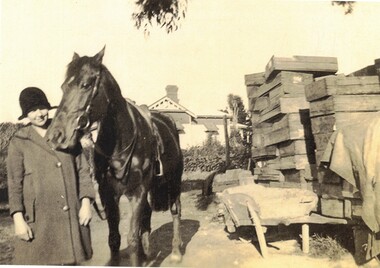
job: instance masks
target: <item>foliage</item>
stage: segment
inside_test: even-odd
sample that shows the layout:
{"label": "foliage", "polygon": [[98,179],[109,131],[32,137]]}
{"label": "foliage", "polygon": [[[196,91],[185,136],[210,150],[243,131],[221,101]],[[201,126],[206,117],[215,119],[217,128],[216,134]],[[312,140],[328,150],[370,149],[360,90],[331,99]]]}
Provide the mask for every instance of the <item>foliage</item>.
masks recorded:
{"label": "foliage", "polygon": [[240,96],[231,94],[230,93],[227,97],[228,106],[229,108],[232,112],[233,117],[235,117],[237,123],[246,124],[248,115],[246,111],[242,100]]}
{"label": "foliage", "polygon": [[13,136],[18,129],[21,128],[22,124],[15,124],[8,122],[4,122],[6,123],[0,123],[0,189],[5,188],[6,186],[6,177],[7,179],[6,165],[7,149],[10,141]]}
{"label": "foliage", "polygon": [[184,162],[184,171],[187,172],[202,171],[209,172],[214,171],[218,171],[222,172],[227,169],[242,168],[246,168],[250,156],[247,153],[246,148],[242,142],[241,137],[239,133],[236,133],[239,135],[230,137],[230,166],[226,168],[226,148],[218,141],[213,139],[212,136],[209,136],[206,142],[201,146],[193,146],[188,149],[183,150]]}
{"label": "foliage", "polygon": [[345,15],[350,14],[352,14],[353,10],[353,7],[356,1],[332,1],[332,5],[337,5],[342,7],[345,8]]}
{"label": "foliage", "polygon": [[145,34],[149,34],[148,27],[152,25],[152,21],[156,21],[157,25],[161,26],[161,28],[165,27],[167,34],[177,30],[179,26],[181,19],[185,18],[186,11],[187,7],[187,0],[137,0],[136,5],[139,9],[139,11],[133,13],[132,17],[135,22],[135,26],[139,29],[143,26]]}
{"label": "foliage", "polygon": [[225,147],[221,145],[221,143],[217,141],[213,140],[210,135],[206,142],[201,146],[193,146],[188,149],[183,150],[184,164],[184,172],[193,171],[207,171],[207,172],[216,170],[220,170],[224,167],[225,163]]}

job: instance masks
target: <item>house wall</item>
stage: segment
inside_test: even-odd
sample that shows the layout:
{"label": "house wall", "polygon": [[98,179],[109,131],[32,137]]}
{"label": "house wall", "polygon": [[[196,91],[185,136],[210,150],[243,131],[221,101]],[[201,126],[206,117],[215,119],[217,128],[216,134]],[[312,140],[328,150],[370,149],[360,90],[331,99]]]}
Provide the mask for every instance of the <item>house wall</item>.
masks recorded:
{"label": "house wall", "polygon": [[[196,124],[192,123],[194,124],[183,124],[184,128],[184,130],[182,134],[181,132],[179,136],[180,138],[180,145],[182,149],[186,149],[192,146],[202,146],[207,139],[208,135],[206,127],[202,124]],[[214,134],[213,137],[224,145],[225,144],[224,133],[224,126],[219,124],[220,125],[216,125],[218,129],[218,134]]]}

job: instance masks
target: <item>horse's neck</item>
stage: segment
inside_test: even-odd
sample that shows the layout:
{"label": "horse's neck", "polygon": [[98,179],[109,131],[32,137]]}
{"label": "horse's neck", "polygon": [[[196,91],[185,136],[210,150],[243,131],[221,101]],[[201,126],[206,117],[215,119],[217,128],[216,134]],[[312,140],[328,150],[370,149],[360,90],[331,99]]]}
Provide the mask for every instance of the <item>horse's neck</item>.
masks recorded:
{"label": "horse's neck", "polygon": [[100,130],[99,136],[100,142],[105,144],[110,143],[110,140],[113,140],[112,144],[113,152],[108,152],[115,155],[124,150],[133,143],[136,137],[136,130],[135,121],[130,109],[123,101],[117,103],[110,113],[102,120]]}

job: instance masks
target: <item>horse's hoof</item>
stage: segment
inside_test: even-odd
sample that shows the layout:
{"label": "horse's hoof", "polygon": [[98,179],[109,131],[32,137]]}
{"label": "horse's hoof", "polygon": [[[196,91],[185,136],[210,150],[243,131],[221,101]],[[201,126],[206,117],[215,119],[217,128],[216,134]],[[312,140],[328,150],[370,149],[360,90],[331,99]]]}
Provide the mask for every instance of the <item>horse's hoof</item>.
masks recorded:
{"label": "horse's hoof", "polygon": [[176,254],[172,253],[170,257],[171,262],[174,263],[180,263],[182,260],[182,255],[180,254]]}

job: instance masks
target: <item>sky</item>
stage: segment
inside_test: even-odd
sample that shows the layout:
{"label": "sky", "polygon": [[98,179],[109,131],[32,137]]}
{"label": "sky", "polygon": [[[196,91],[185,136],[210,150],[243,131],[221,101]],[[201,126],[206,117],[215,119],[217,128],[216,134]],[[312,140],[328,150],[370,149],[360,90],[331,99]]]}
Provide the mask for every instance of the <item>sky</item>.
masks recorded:
{"label": "sky", "polygon": [[106,45],[106,50],[103,62],[118,82],[124,96],[133,100],[138,104],[151,104],[165,96],[165,85],[178,85],[179,103],[194,113],[200,115],[218,114],[218,110],[226,107],[228,94],[239,95],[248,107],[244,74],[263,72],[271,56],[290,57],[296,55],[338,57],[338,73],[347,74],[374,63],[375,59],[380,58],[380,29],[378,25],[380,2],[375,1],[367,2],[360,1],[355,4],[353,14],[345,16],[343,8],[331,5],[331,1],[281,0],[188,0],[186,17],[177,31],[169,34],[158,27],[152,28],[149,36],[145,36],[143,30],[135,28],[131,16],[134,9],[134,0],[22,0],[0,0],[0,20],[1,24],[0,51],[0,122],[16,122],[21,112],[18,101],[19,94],[24,87],[36,86],[44,90],[52,105],[58,105],[62,95],[60,87],[64,79],[67,64],[71,61],[74,51],[80,55],[93,56]]}

